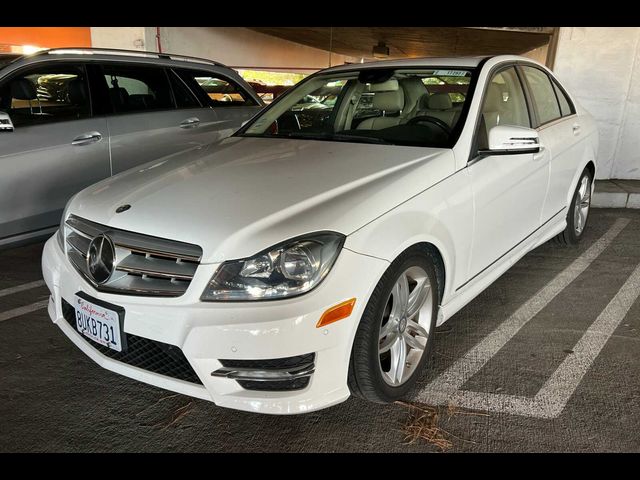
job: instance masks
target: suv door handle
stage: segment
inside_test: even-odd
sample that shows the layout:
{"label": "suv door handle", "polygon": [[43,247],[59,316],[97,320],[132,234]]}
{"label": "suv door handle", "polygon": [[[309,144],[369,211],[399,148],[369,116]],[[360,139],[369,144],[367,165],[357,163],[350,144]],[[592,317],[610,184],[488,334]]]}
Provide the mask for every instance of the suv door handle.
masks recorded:
{"label": "suv door handle", "polygon": [[200,122],[199,118],[195,117],[191,117],[191,118],[186,119],[180,123],[180,128],[194,128],[198,126]]}
{"label": "suv door handle", "polygon": [[578,123],[574,123],[572,126],[573,131],[574,135],[578,135],[580,132],[580,125]]}
{"label": "suv door handle", "polygon": [[94,131],[93,132],[89,132],[82,134],[78,136],[72,140],[71,145],[76,146],[81,146],[86,145],[100,141],[102,138],[101,132]]}

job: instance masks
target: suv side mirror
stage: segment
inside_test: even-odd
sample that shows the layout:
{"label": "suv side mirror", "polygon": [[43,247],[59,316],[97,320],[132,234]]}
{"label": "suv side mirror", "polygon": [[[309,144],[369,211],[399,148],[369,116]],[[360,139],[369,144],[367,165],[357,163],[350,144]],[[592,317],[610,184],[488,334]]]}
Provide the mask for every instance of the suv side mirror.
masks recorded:
{"label": "suv side mirror", "polygon": [[10,117],[6,112],[0,111],[0,132],[12,132],[14,129],[14,127]]}
{"label": "suv side mirror", "polygon": [[537,131],[527,127],[503,125],[499,125],[490,129],[488,141],[490,150],[482,152],[491,155],[529,153],[536,153],[540,152],[539,136]]}

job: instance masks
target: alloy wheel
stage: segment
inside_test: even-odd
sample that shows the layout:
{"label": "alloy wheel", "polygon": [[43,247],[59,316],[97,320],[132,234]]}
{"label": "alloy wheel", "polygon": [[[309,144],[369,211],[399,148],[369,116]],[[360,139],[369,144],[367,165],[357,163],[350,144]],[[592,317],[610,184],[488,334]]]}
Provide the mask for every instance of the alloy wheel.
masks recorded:
{"label": "alloy wheel", "polygon": [[401,274],[392,289],[385,307],[379,333],[379,363],[383,378],[386,383],[396,387],[405,383],[412,375],[418,366],[426,348],[429,336],[433,309],[433,296],[432,287],[427,274],[423,268],[413,265]]}
{"label": "alloy wheel", "polygon": [[587,175],[583,175],[580,185],[576,194],[577,196],[574,209],[574,227],[576,236],[580,236],[584,229],[590,209],[591,189],[590,179]]}

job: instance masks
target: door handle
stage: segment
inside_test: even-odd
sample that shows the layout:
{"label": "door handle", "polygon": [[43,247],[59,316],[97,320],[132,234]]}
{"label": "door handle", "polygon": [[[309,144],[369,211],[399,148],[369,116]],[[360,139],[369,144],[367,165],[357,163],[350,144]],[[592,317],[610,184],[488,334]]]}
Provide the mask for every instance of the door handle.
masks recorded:
{"label": "door handle", "polygon": [[86,145],[100,141],[103,138],[100,132],[95,131],[93,132],[89,132],[82,134],[78,136],[72,140],[71,145],[76,146],[81,146]]}
{"label": "door handle", "polygon": [[199,118],[195,117],[191,117],[191,118],[186,119],[180,123],[180,128],[194,128],[198,126],[200,122]]}
{"label": "door handle", "polygon": [[572,127],[574,135],[578,135],[580,132],[580,125],[576,123],[575,122]]}

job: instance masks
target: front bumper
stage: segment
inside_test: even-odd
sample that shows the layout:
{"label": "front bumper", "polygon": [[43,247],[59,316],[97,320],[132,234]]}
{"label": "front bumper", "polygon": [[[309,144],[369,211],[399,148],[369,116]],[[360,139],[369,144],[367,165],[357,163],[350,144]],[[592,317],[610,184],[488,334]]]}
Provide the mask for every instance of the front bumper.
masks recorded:
{"label": "front bumper", "polygon": [[[44,279],[51,293],[48,310],[50,317],[80,349],[102,367],[149,384],[213,402],[220,406],[263,413],[290,414],[313,411],[339,403],[348,398],[347,375],[351,347],[358,323],[371,292],[388,265],[386,261],[358,254],[344,248],[329,275],[315,290],[296,298],[261,302],[215,303],[202,302],[198,299],[219,264],[200,265],[186,293],[178,298],[152,298],[98,292],[81,277],[70,264],[53,236],[45,245],[42,262]],[[125,308],[124,333],[179,347],[202,383],[198,384],[162,375],[115,360],[103,354],[63,318],[62,300],[72,304],[74,295],[81,290],[92,297]],[[306,388],[292,391],[262,391],[246,390],[234,379],[211,375],[224,367],[220,360],[257,360],[299,356],[315,353],[315,369]],[[353,297],[357,299],[351,317],[317,329],[316,323],[327,308]]]}

